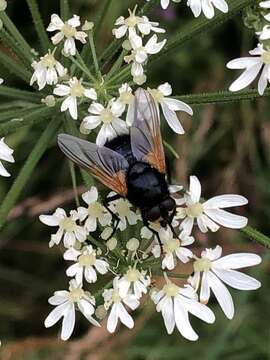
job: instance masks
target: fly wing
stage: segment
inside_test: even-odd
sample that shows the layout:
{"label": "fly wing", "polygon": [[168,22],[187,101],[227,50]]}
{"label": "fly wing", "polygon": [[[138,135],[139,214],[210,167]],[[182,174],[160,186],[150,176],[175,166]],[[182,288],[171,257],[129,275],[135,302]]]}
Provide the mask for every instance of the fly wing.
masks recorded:
{"label": "fly wing", "polygon": [[90,171],[91,175],[96,178],[107,187],[119,194],[123,196],[127,196],[126,171],[129,166],[127,160],[120,154],[106,147],[100,147],[93,143],[65,134],[60,134],[58,137],[58,144],[63,153],[71,160],[85,169]]}
{"label": "fly wing", "polygon": [[135,158],[139,161],[145,161],[162,173],[166,173],[166,167],[165,158],[160,129],[160,123],[159,110],[157,105],[153,98],[146,90],[139,88],[135,93],[134,119],[130,131],[132,152]]}

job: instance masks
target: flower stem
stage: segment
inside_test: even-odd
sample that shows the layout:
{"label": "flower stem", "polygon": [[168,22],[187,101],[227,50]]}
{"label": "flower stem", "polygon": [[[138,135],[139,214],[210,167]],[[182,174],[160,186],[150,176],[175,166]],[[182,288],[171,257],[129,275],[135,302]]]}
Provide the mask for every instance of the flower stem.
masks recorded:
{"label": "flower stem", "polygon": [[196,94],[177,96],[173,96],[174,98],[185,102],[191,105],[197,105],[211,103],[226,103],[244,100],[251,100],[270,96],[270,90],[269,88],[264,91],[263,96],[259,95],[257,89],[235,92],[225,91],[204,93],[200,94]]}
{"label": "flower stem", "polygon": [[3,22],[3,23],[12,36],[14,37],[18,44],[18,46],[24,48],[25,53],[27,56],[29,62],[32,63],[34,56],[32,52],[32,48],[30,46],[26,41],[19,31],[10,19],[7,14],[3,11],[1,12],[0,13],[0,18]]}
{"label": "flower stem", "polygon": [[248,225],[244,228],[240,230],[243,234],[249,238],[249,239],[254,240],[259,243],[263,246],[270,249],[270,238],[252,227]]}
{"label": "flower stem", "polygon": [[43,52],[46,53],[51,46],[48,35],[45,29],[41,15],[39,10],[38,5],[36,0],[27,0],[27,3],[32,16],[36,31],[40,41]]}
{"label": "flower stem", "polygon": [[26,70],[24,66],[16,62],[9,56],[0,51],[0,64],[2,64],[9,72],[14,74],[15,75],[20,78],[27,83],[29,83],[31,77],[31,73],[27,70]]}
{"label": "flower stem", "polygon": [[60,0],[60,12],[62,20],[66,21],[67,20],[69,19],[69,12],[70,14],[69,5],[69,1],[67,0]]}
{"label": "flower stem", "polygon": [[9,212],[12,208],[16,202],[27,183],[40,159],[46,150],[52,139],[55,135],[58,129],[60,124],[59,120],[53,118],[37,142],[34,148],[27,159],[24,165],[16,179],[10,189],[6,196],[2,202],[0,209],[0,228],[3,227]]}
{"label": "flower stem", "polygon": [[85,74],[86,74],[89,79],[91,79],[95,84],[96,80],[89,70],[85,65],[83,62],[83,61],[79,54],[77,52],[77,59],[71,56],[70,58],[73,63]]}
{"label": "flower stem", "polygon": [[25,51],[24,47],[18,46],[18,44],[16,40],[4,29],[3,28],[0,32],[0,38],[3,43],[14,52],[17,56],[24,64],[25,69],[29,68],[29,63],[28,52]]}
{"label": "flower stem", "polygon": [[40,104],[41,99],[42,97],[40,94],[24,90],[18,89],[17,89],[3,85],[1,85],[0,88],[0,97],[12,98],[13,99],[20,100],[18,99],[23,100],[31,102]]}
{"label": "flower stem", "polygon": [[100,71],[97,57],[95,45],[93,35],[93,31],[90,31],[89,34],[89,43],[92,55],[94,66],[96,75],[100,80],[102,76]]}

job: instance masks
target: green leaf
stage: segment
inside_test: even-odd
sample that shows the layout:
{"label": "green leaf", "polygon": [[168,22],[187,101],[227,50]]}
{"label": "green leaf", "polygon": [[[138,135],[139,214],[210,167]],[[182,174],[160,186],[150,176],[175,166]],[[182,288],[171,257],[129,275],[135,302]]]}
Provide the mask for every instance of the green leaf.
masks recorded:
{"label": "green leaf", "polygon": [[16,62],[9,56],[0,51],[0,64],[2,64],[9,72],[14,74],[15,75],[20,78],[27,83],[29,83],[32,75],[29,71],[25,69],[25,67],[21,65],[22,64]]}
{"label": "green leaf", "polygon": [[248,225],[245,228],[241,229],[241,232],[250,239],[253,240],[254,240],[259,243],[263,246],[270,249],[270,238],[252,227]]}
{"label": "green leaf", "polygon": [[43,52],[46,53],[51,46],[48,35],[45,29],[41,15],[36,0],[27,0],[27,3],[31,13],[33,19],[37,34],[39,38]]}
{"label": "green leaf", "polygon": [[270,96],[270,89],[266,89],[263,96],[259,95],[257,89],[235,92],[225,91],[204,93],[200,94],[196,94],[177,96],[173,96],[173,98],[178,99],[192,105],[208,104],[215,103],[226,103],[238,101],[248,100],[252,100],[256,99]]}
{"label": "green leaf", "polygon": [[19,45],[15,39],[9,33],[3,29],[1,29],[0,34],[0,38],[3,43],[10,49],[11,49],[14,54],[24,63],[26,69],[28,69],[30,68],[30,64],[27,51],[25,51],[24,47],[20,46]]}
{"label": "green leaf", "polygon": [[43,121],[47,119],[56,112],[56,108],[54,107],[48,107],[44,105],[41,105],[41,106],[31,112],[23,118],[15,119],[7,122],[0,126],[0,136],[5,136],[11,133],[16,131],[20,128],[32,125]]}
{"label": "green leaf", "polygon": [[42,97],[41,95],[37,93],[24,90],[17,89],[3,85],[1,85],[0,88],[0,97],[13,98],[17,100],[24,100],[35,103],[40,104]]}
{"label": "green leaf", "polygon": [[46,150],[52,139],[55,135],[60,125],[60,121],[53,118],[37,142],[34,148],[27,159],[23,167],[20,172],[3,201],[0,208],[0,229],[5,224],[7,216],[14,205],[27,184],[27,182],[31,176],[40,159]]}

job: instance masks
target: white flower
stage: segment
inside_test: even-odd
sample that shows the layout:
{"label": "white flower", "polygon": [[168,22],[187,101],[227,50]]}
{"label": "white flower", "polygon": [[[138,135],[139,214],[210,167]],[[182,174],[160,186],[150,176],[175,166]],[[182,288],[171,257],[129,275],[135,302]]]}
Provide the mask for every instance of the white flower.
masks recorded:
{"label": "white flower", "polygon": [[51,235],[51,240],[48,247],[52,247],[54,244],[58,245],[63,237],[65,247],[69,248],[74,246],[77,240],[80,242],[84,242],[87,237],[86,231],[83,226],[78,225],[77,222],[79,219],[78,213],[74,210],[70,211],[70,216],[67,216],[64,209],[59,208],[51,215],[40,215],[39,217],[40,221],[46,225],[51,226],[58,226],[59,228],[56,234]]}
{"label": "white flower", "polygon": [[268,40],[270,37],[270,27],[269,25],[265,25],[262,30],[263,31],[257,32],[256,33],[258,36],[259,34],[259,39],[263,41],[266,40]]}
{"label": "white flower", "polygon": [[194,269],[194,275],[188,280],[197,290],[200,285],[200,302],[207,303],[209,299],[211,289],[227,318],[232,319],[234,315],[234,304],[230,293],[223,282],[228,285],[236,289],[243,290],[256,290],[261,286],[260,282],[253,278],[234,269],[252,266],[260,264],[261,260],[259,255],[248,253],[243,253],[233,254],[221,257],[222,249],[219,245],[214,249],[207,249],[202,252],[201,258],[197,258],[193,265]]}
{"label": "white flower", "polygon": [[59,44],[65,37],[64,48],[64,52],[65,54],[74,56],[76,54],[76,50],[75,39],[79,41],[84,44],[86,43],[86,37],[88,36],[85,32],[81,31],[77,31],[76,28],[80,26],[80,16],[75,15],[70,19],[64,23],[61,19],[56,13],[51,16],[51,22],[46,30],[50,32],[59,31],[51,39],[54,45]]}
{"label": "white flower", "polygon": [[137,299],[138,299],[142,297],[142,295],[147,293],[147,289],[151,282],[150,276],[146,276],[146,271],[142,271],[140,272],[137,268],[136,270],[136,266],[132,267],[130,266],[126,273],[124,275],[118,282],[119,292],[122,298],[130,294],[134,295]]}
{"label": "white flower", "polygon": [[132,318],[125,308],[124,304],[128,306],[130,309],[135,310],[140,304],[137,298],[133,295],[121,296],[119,286],[119,279],[120,278],[116,277],[113,282],[113,289],[105,289],[103,293],[103,297],[105,302],[104,305],[107,311],[111,306],[111,310],[107,322],[107,330],[112,334],[115,330],[119,319],[126,327],[130,328],[134,328],[134,322]]}
{"label": "white flower", "polygon": [[68,340],[73,332],[75,324],[75,311],[77,307],[82,314],[86,317],[89,322],[96,326],[100,326],[98,322],[92,317],[95,311],[95,298],[89,293],[83,290],[80,284],[77,284],[75,280],[71,280],[70,283],[69,291],[61,290],[63,291],[56,291],[52,297],[48,301],[51,305],[55,305],[56,307],[47,317],[44,324],[46,328],[53,326],[57,322],[63,317],[61,336],[61,340]]}
{"label": "white flower", "polygon": [[132,210],[132,206],[128,200],[122,198],[118,200],[113,202],[112,202],[110,207],[113,212],[119,217],[120,221],[118,227],[121,231],[124,231],[127,227],[128,223],[130,225],[135,225],[139,219],[139,216]]}
{"label": "white flower", "polygon": [[198,302],[197,295],[191,286],[187,286],[183,288],[179,287],[167,279],[167,283],[163,288],[163,289],[157,292],[153,292],[152,299],[157,306],[156,307],[157,312],[161,312],[163,317],[167,332],[171,335],[176,325],[176,326],[181,335],[187,339],[193,341],[197,341],[198,336],[191,326],[189,319],[189,313],[208,323],[213,323],[215,319],[214,313],[205,305]]}
{"label": "white flower", "polygon": [[12,163],[16,162],[15,161],[13,155],[12,155],[14,151],[5,143],[5,139],[4,137],[0,139],[0,176],[9,177],[10,175],[10,174],[4,167],[1,161],[2,160]]}
{"label": "white flower", "polygon": [[[270,9],[270,1],[268,0],[264,1],[263,1],[259,3],[260,7],[264,9]],[[270,13],[266,15],[264,15],[264,18],[268,21],[270,21]]]}
{"label": "white flower", "polygon": [[70,78],[68,85],[57,84],[53,92],[56,96],[66,97],[61,106],[61,112],[68,110],[70,114],[73,119],[77,120],[78,116],[78,112],[77,108],[78,104],[78,99],[81,99],[85,97],[93,100],[97,100],[97,95],[96,91],[92,88],[86,90],[82,84],[82,80],[78,80],[75,76],[71,80]]}
{"label": "white flower", "polygon": [[239,78],[232,83],[229,89],[231,91],[237,91],[241,90],[250,85],[260,72],[261,71],[258,83],[258,91],[260,95],[263,95],[268,82],[270,81],[270,51],[265,51],[262,44],[258,44],[258,46],[254,49],[249,52],[254,57],[244,57],[235,59],[229,62],[226,66],[230,69],[245,69]]}
{"label": "white flower", "polygon": [[[170,1],[171,0],[161,0],[160,3],[161,1],[161,5],[163,9],[167,9],[169,5]],[[178,3],[182,0],[172,0],[173,2]],[[149,1],[151,0],[146,0]]]}
{"label": "white flower", "polygon": [[159,232],[160,239],[163,245],[164,257],[162,261],[162,269],[173,270],[177,264],[176,259],[177,258],[184,263],[188,263],[189,259],[193,257],[192,251],[184,247],[190,245],[194,242],[194,238],[186,235],[187,234],[183,233],[179,236],[180,239],[174,237],[173,233],[170,228],[166,229],[161,228]]}
{"label": "white flower", "polygon": [[163,33],[166,31],[163,29],[158,27],[160,23],[154,22],[149,21],[148,17],[144,16],[140,17],[136,16],[136,12],[137,6],[132,10],[128,9],[129,13],[129,17],[125,19],[123,16],[119,17],[116,21],[114,25],[119,27],[112,30],[112,34],[118,39],[122,38],[128,33],[129,38],[136,35],[136,29],[143,35],[149,35],[151,31],[158,33]]}
{"label": "white flower", "polygon": [[183,134],[184,130],[176,114],[176,111],[183,111],[189,114],[189,115],[193,115],[193,112],[190,106],[179,100],[174,99],[169,97],[172,93],[172,88],[169,83],[165,83],[161,85],[156,89],[149,89],[148,87],[148,91],[152,96],[158,105],[160,103],[163,113],[163,114],[169,125],[173,131],[179,134]]}
{"label": "white flower", "polygon": [[247,224],[247,218],[239,215],[232,214],[222,209],[226,208],[245,205],[249,202],[245,197],[239,195],[227,194],[214,197],[202,203],[200,202],[201,194],[201,184],[196,176],[190,176],[190,184],[189,191],[185,194],[184,198],[176,201],[178,205],[185,204],[186,207],[178,207],[175,219],[184,219],[180,225],[180,229],[184,230],[186,234],[190,234],[196,218],[200,230],[205,233],[208,229],[214,232],[220,228],[219,224],[228,228],[237,229],[244,228]]}
{"label": "white flower", "polygon": [[78,208],[78,213],[81,221],[85,221],[85,228],[87,232],[92,232],[96,231],[99,222],[103,227],[109,225],[111,221],[112,217],[111,215],[105,208],[98,200],[98,193],[97,188],[93,186],[91,189],[82,195],[82,198],[89,208],[81,207]]}
{"label": "white flower", "polygon": [[88,130],[91,130],[96,128],[102,124],[101,128],[97,136],[96,141],[96,145],[102,146],[109,140],[117,136],[118,135],[128,133],[127,124],[123,120],[119,119],[123,112],[122,106],[116,103],[114,99],[111,99],[108,104],[106,108],[101,104],[96,102],[92,103],[87,111],[91,114],[83,119],[83,127]]}
{"label": "white flower", "polygon": [[161,51],[166,43],[166,39],[160,42],[158,42],[157,34],[154,34],[147,42],[144,46],[141,37],[137,35],[133,35],[130,39],[130,43],[132,48],[131,55],[125,56],[124,60],[128,63],[132,63],[131,69],[131,73],[135,82],[142,84],[145,81],[143,65],[148,61],[148,55],[156,54]]}
{"label": "white flower", "polygon": [[197,17],[203,12],[205,16],[209,19],[213,18],[215,14],[215,10],[214,9],[215,7],[219,10],[224,13],[227,13],[229,9],[228,10],[228,5],[226,1],[224,0],[188,0],[187,3],[187,7],[188,5],[191,9],[195,17]]}
{"label": "white flower", "polygon": [[127,84],[129,83],[124,83],[119,89],[119,96],[116,101],[116,103],[119,107],[119,111],[120,111],[124,112],[127,106],[127,111],[126,122],[129,127],[132,124],[134,116],[134,101],[135,97],[132,93],[132,88]]}
{"label": "white flower", "polygon": [[66,260],[75,261],[76,263],[72,265],[67,269],[66,274],[70,277],[74,277],[78,284],[81,284],[83,281],[83,276],[88,283],[93,283],[97,281],[97,272],[103,275],[107,273],[109,268],[109,264],[105,261],[97,258],[96,252],[90,244],[89,246],[83,247],[83,249],[79,251],[73,248],[68,249],[64,254],[64,259]]}
{"label": "white flower", "polygon": [[38,62],[34,61],[31,66],[35,69],[30,82],[31,87],[36,81],[38,85],[40,91],[47,85],[53,85],[57,84],[58,80],[58,76],[62,77],[67,74],[67,70],[55,59],[54,54],[49,51],[45,56],[41,57]]}
{"label": "white flower", "polygon": [[4,79],[2,78],[0,78],[0,84],[1,86],[4,82]]}

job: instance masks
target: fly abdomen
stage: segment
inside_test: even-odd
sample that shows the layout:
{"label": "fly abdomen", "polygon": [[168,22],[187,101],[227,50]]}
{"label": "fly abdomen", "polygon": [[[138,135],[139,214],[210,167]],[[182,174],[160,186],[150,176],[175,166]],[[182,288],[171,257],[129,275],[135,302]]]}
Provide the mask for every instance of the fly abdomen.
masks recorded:
{"label": "fly abdomen", "polygon": [[128,194],[127,195],[128,200],[133,204],[141,208],[154,206],[160,203],[164,198],[168,196],[169,192],[167,183],[165,179],[165,175],[160,173],[156,169],[152,168],[149,164],[136,161],[129,169],[127,175]]}

